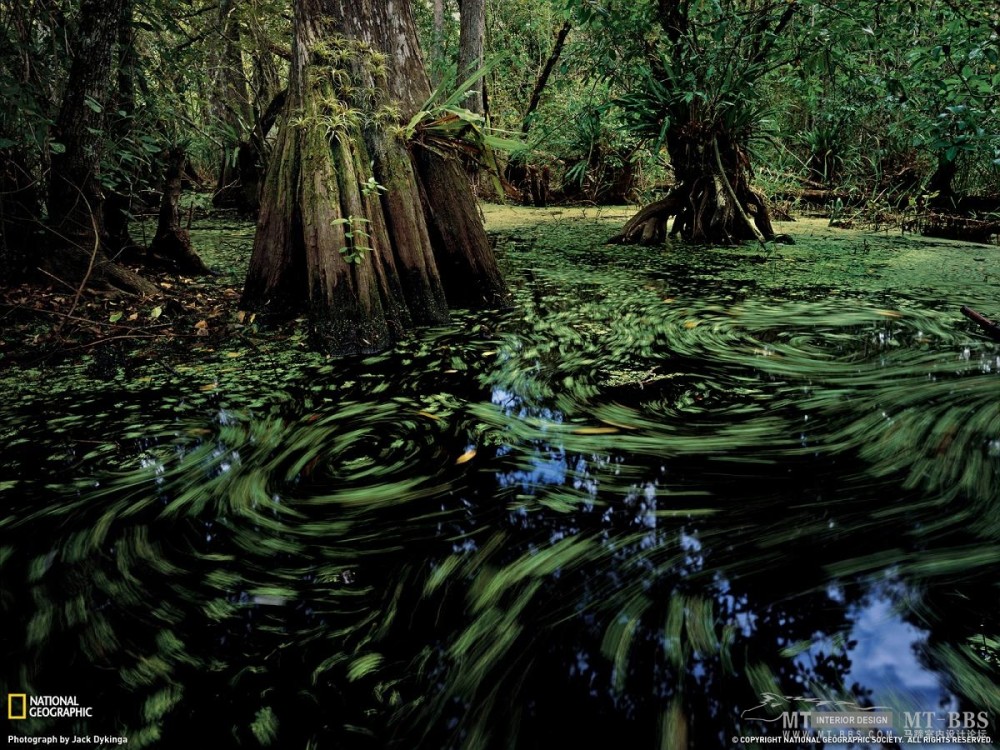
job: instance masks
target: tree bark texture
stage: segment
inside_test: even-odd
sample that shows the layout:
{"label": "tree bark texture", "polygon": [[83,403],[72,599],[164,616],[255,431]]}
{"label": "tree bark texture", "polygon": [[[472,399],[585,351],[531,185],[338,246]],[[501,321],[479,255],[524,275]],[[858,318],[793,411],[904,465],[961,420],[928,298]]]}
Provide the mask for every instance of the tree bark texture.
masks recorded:
{"label": "tree bark texture", "polygon": [[[460,0],[460,34],[457,84],[461,84],[484,65],[485,16],[485,0]],[[460,105],[478,114],[486,114],[486,84],[485,77],[481,77],[472,87]]]}
{"label": "tree bark texture", "polygon": [[444,0],[433,0],[433,46],[431,52],[431,67],[434,72],[434,85],[438,85],[440,82],[441,71],[444,66],[445,40],[445,15]]}
{"label": "tree bark texture", "polygon": [[[423,158],[413,158],[401,128],[430,95],[408,6],[385,0],[300,0],[296,3],[293,59],[286,111],[267,177],[255,243],[243,299],[245,308],[284,314],[307,308],[326,346],[341,353],[384,349],[411,324],[434,324],[447,320],[447,304],[432,240],[453,235],[457,243],[444,258],[462,257],[462,290],[476,289],[481,302],[507,297],[461,168],[450,159],[413,147]],[[421,165],[437,178],[428,190]],[[480,244],[491,262],[484,268],[478,253]]]}
{"label": "tree bark texture", "polygon": [[[139,66],[135,46],[135,36],[132,20],[134,0],[126,0],[122,4],[120,21],[118,29],[117,84],[111,103],[108,128],[113,140],[124,141],[131,134],[135,105],[134,80]],[[130,185],[116,185],[106,196],[104,204],[104,219],[106,235],[105,250],[114,260],[135,252],[140,248],[131,236],[129,228],[134,187]]]}
{"label": "tree bark texture", "polygon": [[[409,145],[412,166],[416,169],[426,226],[430,236],[448,303],[457,307],[488,308],[504,307],[510,304],[510,295],[497,266],[466,173],[458,160],[423,146],[418,141]],[[357,12],[348,15],[355,23],[355,33],[389,58],[394,72],[388,79],[388,96],[399,108],[402,123],[408,122],[430,97],[431,93],[408,4],[395,3],[390,0],[366,0],[367,21]],[[399,203],[409,205],[412,195],[396,199]],[[379,180],[390,189],[387,195],[391,198],[393,192],[389,182]]]}
{"label": "tree bark texture", "polygon": [[205,275],[211,273],[192,247],[189,232],[182,226],[179,205],[185,164],[187,156],[183,148],[175,146],[165,152],[166,163],[163,189],[156,233],[149,249],[152,255],[180,273],[195,275]]}
{"label": "tree bark texture", "polygon": [[154,293],[153,285],[110,261],[104,251],[107,241],[103,212],[104,197],[99,174],[104,138],[93,133],[105,131],[111,67],[125,0],[83,0],[74,48],[74,55],[64,96],[53,133],[53,142],[61,145],[61,151],[53,150],[48,200],[48,217],[52,251],[44,260],[47,270],[72,285],[86,281],[139,293]]}
{"label": "tree bark texture", "polygon": [[224,148],[222,152],[213,204],[218,207],[238,207],[241,203],[242,193],[235,157],[248,125],[252,120],[248,82],[243,64],[240,23],[235,14],[235,0],[221,0],[219,4],[219,18],[220,46],[217,66],[214,72],[214,93],[213,108],[215,117],[222,127]]}
{"label": "tree bark texture", "polygon": [[[668,234],[668,222],[673,219],[669,232],[691,242],[709,244],[732,244],[740,241],[761,239],[745,219],[750,218],[764,240],[771,240],[775,236],[766,202],[763,196],[751,188],[748,157],[736,139],[697,128],[689,127],[668,137],[668,148],[678,183],[665,198],[651,204],[636,214],[611,241],[615,243],[653,245],[662,243]],[[720,159],[716,161],[714,138],[718,146]],[[731,198],[735,194],[739,205]],[[721,160],[722,170],[717,167]]]}

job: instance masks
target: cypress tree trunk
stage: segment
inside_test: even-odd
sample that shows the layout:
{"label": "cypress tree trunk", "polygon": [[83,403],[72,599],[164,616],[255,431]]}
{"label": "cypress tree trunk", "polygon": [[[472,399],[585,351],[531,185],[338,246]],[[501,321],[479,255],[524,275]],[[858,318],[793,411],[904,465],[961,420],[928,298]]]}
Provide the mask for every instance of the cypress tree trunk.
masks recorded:
{"label": "cypress tree trunk", "polygon": [[[448,302],[455,307],[494,308],[510,305],[510,295],[496,264],[466,172],[459,161],[415,142],[410,144],[411,160],[417,175],[425,220]],[[391,14],[386,11],[387,0],[372,3],[372,15],[379,19],[372,27],[384,30],[380,34],[364,37],[390,57],[400,74],[389,77],[389,96],[398,103],[403,122],[407,122],[431,96],[431,90],[420,55],[415,28],[408,9],[404,12],[397,6]]]}
{"label": "cypress tree trunk", "polygon": [[[135,110],[134,80],[139,67],[135,46],[135,35],[132,22],[133,10],[133,0],[126,0],[122,3],[121,18],[118,30],[118,49],[117,86],[109,108],[111,112],[108,125],[113,141],[123,141],[131,134],[133,117]],[[129,227],[132,205],[133,186],[128,185],[118,185],[106,195],[103,214],[107,236],[105,250],[113,258],[118,259],[124,256],[133,255],[140,249],[131,236]],[[124,116],[118,115],[124,111]]]}
{"label": "cypress tree trunk", "polygon": [[461,288],[484,292],[470,296],[489,302],[507,298],[469,188],[459,166],[451,160],[424,152],[417,162],[441,177],[423,186],[402,127],[430,94],[408,5],[379,0],[360,6],[350,0],[301,0],[295,4],[293,59],[285,117],[267,176],[252,259],[243,297],[243,307],[280,314],[307,308],[326,346],[337,352],[370,351],[388,346],[409,325],[440,323],[447,318],[445,293],[431,241],[454,235],[458,243],[449,251],[449,271],[461,270]]}
{"label": "cypress tree trunk", "polygon": [[49,229],[52,239],[51,248],[43,263],[48,271],[67,283],[75,285],[85,281],[138,293],[153,293],[157,290],[151,283],[111,262],[104,251],[107,244],[103,207],[104,199],[99,174],[103,145],[102,133],[105,129],[113,51],[122,17],[124,0],[83,0],[72,65],[64,96],[53,134],[53,141],[62,147],[52,155],[48,202]]}

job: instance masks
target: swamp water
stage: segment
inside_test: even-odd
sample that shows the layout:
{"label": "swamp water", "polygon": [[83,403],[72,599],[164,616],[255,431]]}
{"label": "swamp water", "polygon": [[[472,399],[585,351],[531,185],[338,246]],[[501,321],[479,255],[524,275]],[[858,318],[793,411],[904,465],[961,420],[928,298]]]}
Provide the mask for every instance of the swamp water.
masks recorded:
{"label": "swamp water", "polygon": [[787,225],[799,243],[763,257],[760,248],[622,248],[602,245],[626,218],[622,212],[487,209],[487,220],[518,302],[513,311],[455,317],[451,327],[426,330],[384,355],[328,361],[297,341],[200,353],[197,360],[96,381],[89,365],[4,374],[0,453],[5,692],[76,696],[93,719],[27,719],[12,732],[123,736],[131,747],[424,748],[734,748],[733,737],[781,734],[781,711],[809,711],[821,700],[928,713],[935,729],[947,726],[948,711],[987,713],[989,734],[997,734],[1000,590],[1000,350],[957,313],[961,303],[998,315],[997,248],[828,230],[815,221]]}

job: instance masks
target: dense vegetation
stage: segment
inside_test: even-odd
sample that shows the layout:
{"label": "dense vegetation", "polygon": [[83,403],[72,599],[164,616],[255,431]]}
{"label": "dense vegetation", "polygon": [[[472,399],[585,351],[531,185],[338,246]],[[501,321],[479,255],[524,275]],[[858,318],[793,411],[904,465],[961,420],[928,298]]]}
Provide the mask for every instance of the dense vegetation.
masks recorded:
{"label": "dense vegetation", "polygon": [[0,694],[76,696],[93,718],[11,720],[11,737],[73,736],[92,747],[234,747],[465,750],[633,747],[672,750],[755,746],[749,736],[812,748],[816,740],[782,738],[781,713],[890,707],[897,736],[962,731],[969,746],[990,746],[1000,732],[1000,444],[997,241],[1000,230],[1000,10],[989,0],[40,0],[0,3],[0,391],[0,608],[5,630]]}
{"label": "dense vegetation", "polygon": [[[619,240],[658,244],[668,231],[701,243],[774,238],[769,215],[801,201],[912,214],[910,225],[987,239],[994,233],[1000,150],[997,100],[1000,83],[997,12],[993,2],[767,2],[529,3],[510,1],[414,4],[415,28],[407,12],[389,17],[399,30],[350,11],[347,22],[314,28],[311,18],[337,19],[337,8],[258,0],[220,3],[92,0],[4,5],[2,12],[0,143],[0,267],[9,281],[29,275],[79,288],[81,281],[150,295],[142,265],[158,264],[194,274],[205,270],[192,255],[175,207],[180,184],[212,190],[212,204],[254,214],[266,207],[259,242],[271,247],[284,230],[271,219],[329,202],[328,191],[296,190],[289,181],[297,169],[288,134],[310,128],[351,148],[358,188],[340,194],[340,208],[317,215],[340,254],[315,258],[296,272],[293,246],[310,241],[286,235],[268,271],[256,260],[244,298],[245,306],[282,312],[292,298],[311,301],[315,316],[351,320],[335,337],[352,349],[350,331],[375,327],[380,342],[394,329],[439,318],[445,302],[435,270],[457,305],[496,304],[505,294],[455,175],[443,181],[434,161],[464,159],[487,195],[501,190],[538,205],[559,201],[636,202],[647,207],[624,228]],[[161,200],[163,218],[152,241],[138,243],[129,232],[130,218]],[[431,97],[414,38],[406,47],[413,60],[395,59],[379,35],[418,33],[435,95]],[[389,154],[400,148],[410,151],[419,187]],[[306,70],[331,76],[314,94],[303,95]],[[329,168],[345,174],[344,157],[334,147]],[[385,266],[402,262],[403,289]],[[505,186],[482,173],[501,171]],[[478,275],[478,293],[465,288]],[[350,291],[336,300],[333,287]]]}

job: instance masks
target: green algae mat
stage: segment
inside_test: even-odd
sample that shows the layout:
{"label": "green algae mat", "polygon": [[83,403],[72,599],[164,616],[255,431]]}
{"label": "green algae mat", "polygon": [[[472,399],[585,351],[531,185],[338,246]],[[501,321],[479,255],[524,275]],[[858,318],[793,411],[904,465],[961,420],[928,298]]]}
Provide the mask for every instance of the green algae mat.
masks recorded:
{"label": "green algae mat", "polygon": [[[452,325],[418,332],[391,351],[365,358],[331,359],[312,351],[302,329],[274,335],[241,320],[239,334],[157,361],[128,350],[98,368],[100,351],[53,367],[7,369],[0,427],[0,561],[5,628],[4,693],[75,697],[90,718],[28,717],[10,732],[126,738],[132,747],[173,748],[196,737],[206,747],[361,748],[740,747],[758,738],[811,747],[825,731],[828,744],[876,745],[878,734],[809,724],[814,711],[889,716],[877,729],[915,748],[949,735],[969,747],[988,745],[997,734],[1000,622],[1000,349],[959,313],[961,304],[1000,317],[996,247],[834,229],[815,219],[784,224],[795,246],[637,248],[605,245],[630,210],[484,208],[486,224],[517,301],[511,310],[454,313]],[[249,256],[252,228],[198,223],[193,238],[210,265],[225,266],[223,283],[237,284]]]}

